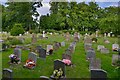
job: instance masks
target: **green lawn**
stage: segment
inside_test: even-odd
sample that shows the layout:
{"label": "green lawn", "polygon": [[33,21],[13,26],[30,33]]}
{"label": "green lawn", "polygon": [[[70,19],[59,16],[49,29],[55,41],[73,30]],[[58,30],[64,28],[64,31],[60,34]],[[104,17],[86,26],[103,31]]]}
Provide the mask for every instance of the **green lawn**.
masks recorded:
{"label": "green lawn", "polygon": [[[64,47],[59,48],[57,51],[55,51],[53,55],[47,56],[46,60],[39,59],[37,60],[37,64],[36,68],[32,70],[26,69],[22,67],[25,63],[25,62],[28,57],[28,55],[29,51],[24,50],[24,52],[22,49],[22,63],[18,65],[12,65],[8,64],[9,59],[10,60],[8,56],[12,53],[13,53],[13,49],[11,48],[6,51],[2,52],[2,68],[9,68],[13,70],[13,77],[16,78],[39,78],[41,76],[46,76],[50,77],[52,75],[53,69],[53,61],[56,59],[62,59],[62,55],[68,47],[73,40],[72,38],[70,41],[66,41],[62,35],[57,35],[51,36],[50,34],[48,41],[47,39],[43,40],[38,40],[37,44],[40,45],[40,44],[43,45],[44,48],[46,48],[46,45],[49,44],[53,44],[55,40],[56,41],[60,42],[64,41],[66,42],[66,46]],[[81,38],[80,42],[77,43],[76,46],[75,52],[72,55],[72,61],[75,66],[71,67],[67,66],[66,69],[66,77],[69,78],[90,78],[89,66],[89,62],[86,61],[86,57],[85,53],[83,40]],[[117,54],[116,52],[112,52],[111,47],[112,49],[112,42],[113,44],[116,40],[117,42],[117,38],[107,38],[109,39],[111,43],[110,44],[106,44],[103,42],[103,38],[98,38],[98,43],[93,43],[93,48],[95,49],[97,58],[99,58],[101,59],[101,63],[102,69],[106,70],[109,78],[114,78],[118,77],[117,70],[111,65],[112,55],[113,54]],[[100,44],[101,44],[108,48],[110,51],[110,53],[108,54],[102,54],[98,51],[97,50],[97,45]],[[30,41],[29,37],[26,41],[26,43],[30,42]]]}

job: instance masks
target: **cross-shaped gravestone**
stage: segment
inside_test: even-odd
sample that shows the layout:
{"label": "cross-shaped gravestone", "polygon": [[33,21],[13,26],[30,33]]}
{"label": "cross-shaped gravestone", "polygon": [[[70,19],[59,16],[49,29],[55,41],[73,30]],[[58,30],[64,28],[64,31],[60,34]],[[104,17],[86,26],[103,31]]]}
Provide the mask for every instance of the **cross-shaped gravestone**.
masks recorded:
{"label": "cross-shaped gravestone", "polygon": [[10,80],[12,80],[13,76],[13,71],[9,69],[5,68],[4,67],[2,74],[2,76],[3,80],[6,80],[6,78]]}

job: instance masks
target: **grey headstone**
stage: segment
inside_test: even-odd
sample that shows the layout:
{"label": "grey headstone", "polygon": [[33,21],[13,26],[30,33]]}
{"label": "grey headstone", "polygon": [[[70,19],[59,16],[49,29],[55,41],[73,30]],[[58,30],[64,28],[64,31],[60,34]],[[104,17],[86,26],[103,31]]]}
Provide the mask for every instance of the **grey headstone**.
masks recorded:
{"label": "grey headstone", "polygon": [[13,71],[9,69],[5,68],[4,70],[3,68],[2,76],[3,80],[5,80],[5,78],[8,78],[10,79],[8,80],[13,80],[11,79],[10,78],[13,78]]}
{"label": "grey headstone", "polygon": [[61,46],[65,46],[65,42],[61,42]]}
{"label": "grey headstone", "polygon": [[32,44],[36,43],[37,41],[37,35],[36,34],[32,34]]}
{"label": "grey headstone", "polygon": [[107,80],[107,72],[101,69],[91,69],[91,80]]}
{"label": "grey headstone", "polygon": [[88,50],[86,55],[86,59],[89,60],[93,59],[97,56],[96,55],[94,50]]}
{"label": "grey headstone", "polygon": [[70,49],[69,48],[65,50],[65,54],[71,55],[72,54]]}
{"label": "grey headstone", "polygon": [[[120,55],[114,54],[112,56],[112,65],[116,65],[117,63],[115,62],[120,61]],[[120,66],[120,65],[119,64],[119,66]]]}
{"label": "grey headstone", "polygon": [[101,69],[101,60],[99,58],[95,59],[97,58],[93,58],[90,60],[89,69]]}
{"label": "grey headstone", "polygon": [[112,44],[112,50],[118,50],[119,49],[119,45],[117,44]]}
{"label": "grey headstone", "polygon": [[103,53],[104,53],[108,54],[109,52],[110,51],[106,48],[101,48],[100,52]]}
{"label": "grey headstone", "polygon": [[103,48],[106,48],[102,45],[98,45],[97,48],[98,52],[99,51]]}
{"label": "grey headstone", "polygon": [[71,56],[67,54],[62,54],[62,59],[67,59],[71,60]]}
{"label": "grey headstone", "polygon": [[36,64],[37,60],[37,54],[33,53],[35,52],[30,52],[28,56],[28,59],[30,59],[34,61]]}
{"label": "grey headstone", "polygon": [[57,70],[61,68],[63,72],[63,76],[65,76],[65,64],[60,60],[55,60],[54,63],[54,70]]}
{"label": "grey headstone", "polygon": [[21,62],[21,49],[19,48],[15,48],[14,50],[14,54],[17,55],[18,59],[19,57]]}

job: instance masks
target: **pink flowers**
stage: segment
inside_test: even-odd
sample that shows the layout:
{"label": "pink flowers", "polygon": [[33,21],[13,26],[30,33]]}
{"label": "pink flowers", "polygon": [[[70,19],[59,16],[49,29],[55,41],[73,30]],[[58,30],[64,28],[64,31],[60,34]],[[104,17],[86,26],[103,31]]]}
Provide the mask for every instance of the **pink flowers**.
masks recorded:
{"label": "pink flowers", "polygon": [[63,62],[67,65],[71,65],[71,61],[68,59],[63,59],[62,62]]}

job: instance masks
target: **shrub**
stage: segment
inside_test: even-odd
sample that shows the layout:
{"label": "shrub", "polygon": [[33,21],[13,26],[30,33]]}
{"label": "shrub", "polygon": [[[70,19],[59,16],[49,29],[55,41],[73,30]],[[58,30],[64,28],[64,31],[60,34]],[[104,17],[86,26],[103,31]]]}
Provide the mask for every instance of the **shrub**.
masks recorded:
{"label": "shrub", "polygon": [[13,45],[21,44],[23,43],[19,40],[15,38],[13,38],[10,43]]}
{"label": "shrub", "polygon": [[22,24],[15,24],[11,30],[10,32],[12,34],[10,35],[17,36],[20,34],[24,34],[24,30],[22,26]]}

